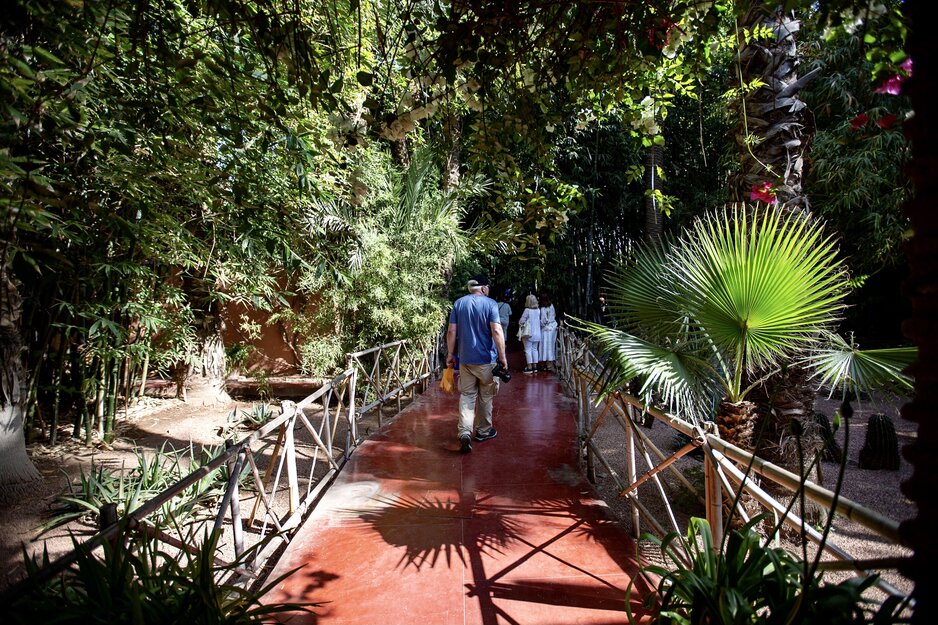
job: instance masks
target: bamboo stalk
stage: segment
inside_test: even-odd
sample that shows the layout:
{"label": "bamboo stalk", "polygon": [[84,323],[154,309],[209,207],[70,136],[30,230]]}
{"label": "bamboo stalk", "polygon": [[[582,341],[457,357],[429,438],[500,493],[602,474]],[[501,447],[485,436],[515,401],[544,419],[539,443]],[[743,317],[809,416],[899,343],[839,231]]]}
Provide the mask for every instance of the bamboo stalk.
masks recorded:
{"label": "bamboo stalk", "polygon": [[52,422],[50,428],[50,445],[55,446],[58,440],[57,435],[61,397],[61,391],[64,379],[65,363],[65,358],[69,350],[69,340],[70,328],[65,328],[61,342],[56,367],[53,373],[53,389],[54,387],[52,414]]}
{"label": "bamboo stalk", "polygon": [[146,384],[148,376],[149,363],[150,359],[150,340],[148,336],[145,342],[144,358],[141,373],[138,397],[142,398],[145,396]]}
{"label": "bamboo stalk", "polygon": [[105,420],[103,436],[105,441],[109,443],[113,441],[114,435],[114,426],[117,408],[117,398],[120,375],[120,361],[116,358],[112,358],[110,364],[110,370],[107,377],[105,416]]}
{"label": "bamboo stalk", "polygon": [[[97,428],[99,436],[103,437],[104,429],[104,412],[106,379],[105,360],[103,357],[99,359],[99,366],[95,399],[95,427]],[[86,444],[91,444],[90,430]]]}

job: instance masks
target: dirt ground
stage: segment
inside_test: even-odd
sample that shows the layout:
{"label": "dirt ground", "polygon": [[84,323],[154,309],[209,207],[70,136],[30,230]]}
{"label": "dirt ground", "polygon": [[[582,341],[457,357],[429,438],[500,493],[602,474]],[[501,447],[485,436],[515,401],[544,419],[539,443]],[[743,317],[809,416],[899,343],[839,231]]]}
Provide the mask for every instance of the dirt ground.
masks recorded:
{"label": "dirt ground", "polygon": [[[220,445],[223,441],[221,435],[230,413],[235,410],[249,410],[257,402],[245,401],[218,403],[190,397],[188,403],[175,399],[147,398],[132,408],[121,422],[117,438],[113,443],[86,447],[77,441],[69,440],[53,449],[39,443],[29,445],[29,453],[44,479],[29,493],[0,507],[0,558],[4,573],[0,579],[0,590],[23,576],[23,550],[30,554],[41,554],[45,548],[52,558],[72,548],[71,531],[86,538],[96,530],[90,523],[75,523],[53,531],[36,540],[36,528],[49,518],[56,499],[83,467],[86,472],[93,463],[119,467],[136,465],[134,453],[139,448],[155,450],[166,444],[178,449],[194,445]],[[850,424],[850,443],[843,490],[844,496],[899,521],[914,516],[913,504],[901,493],[900,484],[911,475],[911,468],[903,458],[899,471],[868,471],[857,467],[858,454],[864,438],[868,415],[878,411],[887,414],[895,423],[900,445],[915,440],[915,426],[899,417],[902,400],[886,399],[860,404]],[[909,555],[908,549],[887,542],[849,520],[837,518],[831,539],[858,559]],[[626,526],[632,525],[629,506],[603,468],[599,467],[596,487],[602,497]],[[601,428],[597,433],[597,442],[608,456],[613,466],[624,467],[625,455],[621,427]],[[645,432],[665,454],[676,448],[673,431],[659,423]],[[905,592],[911,591],[911,582],[891,571],[883,577]],[[837,475],[837,464],[824,462],[824,486],[831,488]],[[680,461],[681,471],[692,476],[700,460],[686,458]],[[820,396],[816,408],[829,415],[833,414],[836,404]],[[640,490],[642,501],[655,511],[654,497]],[[697,514],[691,504],[681,515]],[[841,445],[846,427],[836,434]]]}
{"label": "dirt ground", "polygon": [[0,559],[3,575],[0,579],[0,589],[23,576],[23,551],[40,556],[45,548],[53,558],[72,549],[72,532],[81,540],[93,534],[97,528],[89,522],[76,522],[51,531],[36,540],[37,528],[50,518],[54,510],[57,497],[66,491],[69,480],[76,480],[82,468],[87,474],[92,465],[119,468],[137,466],[135,454],[138,449],[155,451],[166,445],[178,450],[194,445],[218,445],[224,442],[220,435],[232,410],[251,410],[252,402],[206,402],[190,397],[188,401],[147,397],[129,409],[127,416],[120,419],[116,439],[110,444],[99,442],[91,447],[68,437],[68,431],[60,439],[61,443],[53,448],[41,443],[28,445],[28,453],[44,478],[30,491],[0,506]]}

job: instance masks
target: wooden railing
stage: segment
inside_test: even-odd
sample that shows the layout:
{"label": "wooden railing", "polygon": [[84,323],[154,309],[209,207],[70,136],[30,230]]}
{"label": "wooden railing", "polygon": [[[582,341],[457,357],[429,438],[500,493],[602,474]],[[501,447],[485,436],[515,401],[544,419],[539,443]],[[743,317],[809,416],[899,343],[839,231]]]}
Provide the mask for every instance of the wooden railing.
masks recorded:
{"label": "wooden railing", "polygon": [[[401,411],[402,399],[418,390],[423,392],[429,382],[440,370],[439,336],[435,345],[428,347],[417,345],[409,341],[401,340],[346,355],[346,367],[357,372],[357,385],[354,392],[359,401],[357,414],[358,420],[375,410],[379,426],[383,424],[383,409],[392,402],[396,403],[395,413]],[[358,434],[355,430],[353,440],[358,440]]]}
{"label": "wooden railing", "polygon": [[[114,503],[101,510],[102,530],[83,543],[81,547],[61,557],[3,593],[3,597],[13,597],[35,584],[45,582],[75,563],[81,550],[92,550],[133,532],[143,533],[175,549],[197,553],[209,533],[217,535],[215,561],[219,565],[239,564],[233,577],[225,581],[248,585],[259,575],[269,557],[286,543],[324,489],[329,486],[359,442],[358,423],[362,416],[395,401],[400,411],[402,395],[423,388],[439,368],[439,346],[424,351],[403,340],[347,355],[348,368],[299,402],[282,401],[280,415],[236,443],[228,441],[224,450],[170,487],[119,519]],[[212,488],[223,480],[224,490],[213,510],[189,521],[178,532],[154,520],[165,506],[194,496],[193,489]],[[248,550],[252,550],[250,562],[241,556]]]}
{"label": "wooden railing", "polygon": [[[826,537],[767,492],[755,476],[773,482],[791,494],[800,493],[823,508],[856,522],[892,543],[905,544],[897,522],[722,440],[710,423],[696,424],[649,406],[623,390],[600,393],[601,363],[591,351],[587,342],[566,327],[560,327],[560,379],[577,401],[580,454],[589,478],[595,482],[595,466],[598,462],[615,484],[620,496],[629,499],[634,536],[639,538],[643,521],[660,538],[673,531],[685,536],[686,528],[679,526],[674,506],[660,476],[668,471],[678,484],[703,503],[715,543],[719,545],[728,520],[723,518],[724,492],[732,498],[740,491],[756,500],[776,521],[790,526],[840,562],[822,562],[822,568],[849,570],[862,573],[896,569],[899,564],[895,558],[859,559],[840,548],[830,536]],[[614,466],[594,440],[602,423],[611,421],[620,427],[626,452],[625,466]],[[668,454],[659,449],[640,426],[647,416],[666,425],[690,441],[675,452]],[[682,457],[697,449],[704,451],[704,486],[702,494],[675,466]],[[665,511],[663,519],[652,513],[639,497],[639,486],[651,483]],[[880,579],[877,585],[887,593],[902,596],[906,594]],[[749,520],[744,509],[735,505],[732,510],[745,521]]]}

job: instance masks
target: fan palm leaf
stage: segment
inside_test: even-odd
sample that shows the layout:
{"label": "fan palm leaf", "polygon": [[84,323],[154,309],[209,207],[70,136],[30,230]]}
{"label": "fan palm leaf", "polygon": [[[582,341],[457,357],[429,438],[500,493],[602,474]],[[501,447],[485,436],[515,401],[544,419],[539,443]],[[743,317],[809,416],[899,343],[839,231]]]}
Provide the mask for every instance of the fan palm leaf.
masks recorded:
{"label": "fan palm leaf", "polygon": [[611,288],[608,292],[609,313],[618,327],[640,334],[650,341],[687,334],[686,312],[678,304],[678,295],[674,287],[674,282],[664,277],[669,272],[668,255],[670,240],[640,248],[632,262],[610,273],[607,280]]}
{"label": "fan palm leaf", "polygon": [[723,391],[714,384],[716,377],[710,363],[696,355],[696,351],[681,345],[665,346],[653,343],[623,331],[588,322],[580,321],[579,326],[591,334],[595,346],[605,364],[601,377],[604,389],[614,390],[622,387],[635,377],[639,378],[644,383],[639,393],[648,401],[652,396],[670,406],[675,406],[695,415],[702,415],[709,410],[709,399]]}
{"label": "fan palm leaf", "polygon": [[846,272],[837,261],[837,251],[832,238],[824,236],[821,223],[798,214],[756,209],[750,212],[744,207],[735,207],[697,221],[673,251],[672,276],[683,299],[680,304],[717,351],[732,365],[734,379],[728,385],[731,402],[741,399],[743,373],[772,368],[780,360],[814,346],[820,331],[835,321],[842,307],[848,284]]}
{"label": "fan palm leaf", "polygon": [[664,245],[644,248],[631,263],[610,275],[608,295],[618,330],[579,321],[604,356],[606,387],[639,377],[646,392],[653,388],[658,398],[676,409],[700,415],[717,394],[732,403],[743,401],[751,388],[744,388],[744,379],[759,371],[759,377],[817,347],[820,335],[838,318],[848,286],[847,274],[838,261],[835,242],[823,232],[822,223],[800,215],[738,205],[696,220],[682,235]]}
{"label": "fan palm leaf", "polygon": [[859,393],[871,389],[883,389],[898,393],[906,393],[912,390],[912,380],[902,372],[914,361],[917,351],[914,347],[906,347],[883,349],[861,350],[838,335],[831,334],[829,338],[829,344],[813,351],[804,361],[805,366],[814,371],[812,378],[818,380],[820,385],[830,387],[832,393],[836,390],[840,390],[844,397],[856,397]]}

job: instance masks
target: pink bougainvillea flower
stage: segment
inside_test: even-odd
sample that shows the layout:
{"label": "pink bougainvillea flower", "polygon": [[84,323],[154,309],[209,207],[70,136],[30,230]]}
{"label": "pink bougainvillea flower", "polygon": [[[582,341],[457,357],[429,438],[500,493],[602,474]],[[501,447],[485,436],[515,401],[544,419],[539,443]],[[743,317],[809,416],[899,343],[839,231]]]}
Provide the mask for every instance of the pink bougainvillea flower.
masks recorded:
{"label": "pink bougainvillea flower", "polygon": [[898,74],[888,77],[874,92],[880,94],[898,95],[901,91],[901,85],[906,79],[912,75],[912,60],[910,56],[900,66],[903,72],[902,74]]}
{"label": "pink bougainvillea flower", "polygon": [[876,121],[877,126],[883,129],[889,128],[896,122],[897,116],[893,114],[887,114],[881,118]]}
{"label": "pink bougainvillea flower", "polygon": [[776,202],[776,195],[772,183],[768,182],[753,185],[750,196],[750,200],[757,201],[762,201],[770,204]]}
{"label": "pink bougainvillea flower", "polygon": [[851,120],[851,131],[857,131],[868,123],[869,119],[868,115],[865,113],[861,113]]}
{"label": "pink bougainvillea flower", "polygon": [[904,76],[894,75],[885,80],[874,92],[878,94],[882,94],[899,95],[901,91],[901,85],[905,78]]}

